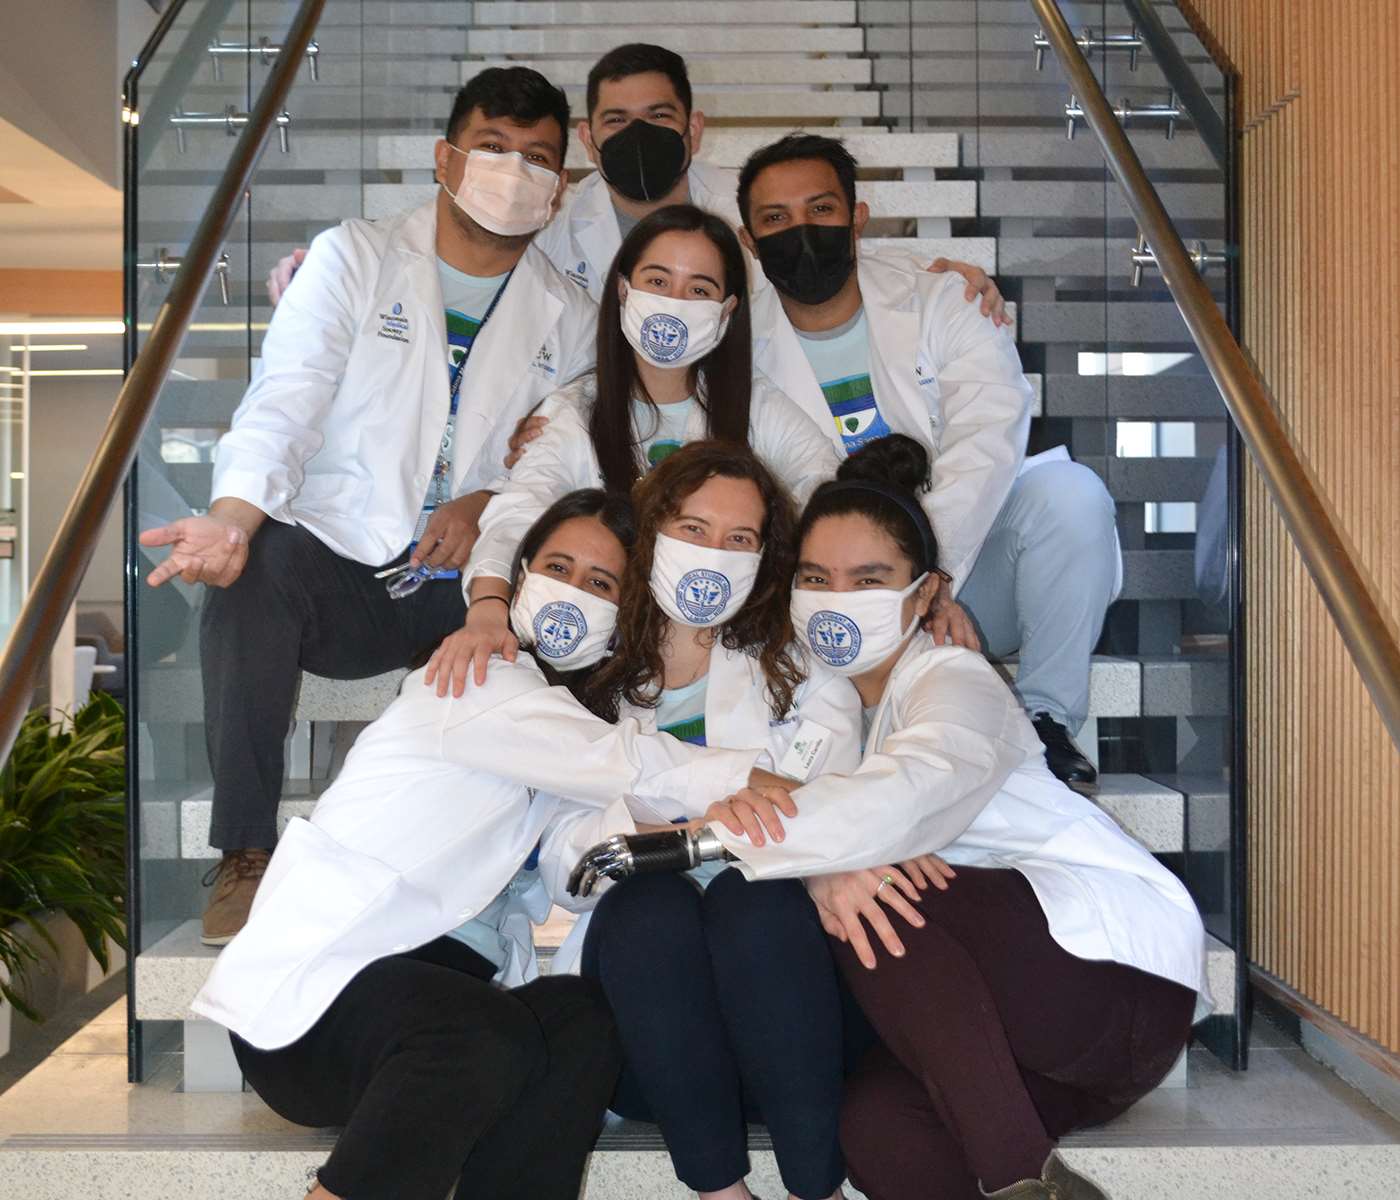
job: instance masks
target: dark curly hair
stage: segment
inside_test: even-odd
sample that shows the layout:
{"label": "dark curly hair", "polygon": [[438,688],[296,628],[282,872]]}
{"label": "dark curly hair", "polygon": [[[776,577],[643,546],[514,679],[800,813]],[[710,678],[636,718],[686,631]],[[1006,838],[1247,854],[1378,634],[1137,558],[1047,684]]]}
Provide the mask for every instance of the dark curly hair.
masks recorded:
{"label": "dark curly hair", "polygon": [[717,477],[750,481],[757,487],[764,504],[761,561],[754,588],[739,612],[716,631],[723,646],[757,658],[766,681],[769,704],[775,717],[782,717],[793,707],[795,692],[806,676],[795,653],[789,612],[791,584],[795,569],[796,521],[790,496],[763,462],[746,445],[707,440],[690,443],[670,455],[636,485],[632,494],[637,524],[636,542],[625,569],[620,598],[617,652],[588,681],[589,704],[596,712],[606,708],[608,695],[640,707],[656,707],[665,673],[661,650],[670,619],[651,596],[650,581],[656,539],[664,524],[679,513],[684,502],[708,480]]}

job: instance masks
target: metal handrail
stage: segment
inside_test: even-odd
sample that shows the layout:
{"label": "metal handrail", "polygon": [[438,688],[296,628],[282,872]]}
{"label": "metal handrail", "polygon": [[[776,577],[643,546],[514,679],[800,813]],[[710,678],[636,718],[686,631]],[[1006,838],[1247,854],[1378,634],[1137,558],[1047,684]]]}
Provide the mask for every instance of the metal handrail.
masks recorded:
{"label": "metal handrail", "polygon": [[323,10],[326,0],[302,0],[284,43],[292,52],[278,58],[237,142],[146,341],[127,374],[98,447],[61,522],[0,659],[0,762],[7,757],[28,707],[43,663],[48,658],[89,564],[101,530],[135,458],[139,439],[150,417],[242,203],[267,136],[275,126]]}
{"label": "metal handrail", "polygon": [[1292,443],[1263,382],[1233,336],[1125,134],[1055,0],[1030,0],[1114,175],[1141,230],[1154,252],[1163,278],[1245,444],[1395,744],[1400,748],[1400,650],[1380,608]]}

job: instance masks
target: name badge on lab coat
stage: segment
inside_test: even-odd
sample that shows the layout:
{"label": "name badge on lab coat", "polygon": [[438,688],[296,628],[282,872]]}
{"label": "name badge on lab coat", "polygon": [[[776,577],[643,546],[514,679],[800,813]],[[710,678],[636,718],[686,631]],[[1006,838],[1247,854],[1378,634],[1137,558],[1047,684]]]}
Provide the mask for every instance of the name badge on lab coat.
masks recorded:
{"label": "name badge on lab coat", "polygon": [[830,739],[830,731],[810,720],[803,720],[777,768],[777,773],[802,782],[807,780]]}

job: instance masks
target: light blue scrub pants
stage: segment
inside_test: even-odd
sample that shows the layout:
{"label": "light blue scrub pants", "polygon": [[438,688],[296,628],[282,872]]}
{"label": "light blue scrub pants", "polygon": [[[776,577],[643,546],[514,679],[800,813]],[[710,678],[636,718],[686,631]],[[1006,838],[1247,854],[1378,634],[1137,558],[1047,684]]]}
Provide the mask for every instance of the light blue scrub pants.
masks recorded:
{"label": "light blue scrub pants", "polygon": [[1088,467],[1069,461],[1048,461],[1019,476],[992,526],[971,573],[957,597],[979,628],[987,655],[998,659],[1020,649],[1016,690],[1029,714],[1046,712],[1076,734],[1088,716],[1091,655],[1101,633],[1107,607],[1113,599],[1119,552],[1114,534],[1115,506],[1100,478]]}

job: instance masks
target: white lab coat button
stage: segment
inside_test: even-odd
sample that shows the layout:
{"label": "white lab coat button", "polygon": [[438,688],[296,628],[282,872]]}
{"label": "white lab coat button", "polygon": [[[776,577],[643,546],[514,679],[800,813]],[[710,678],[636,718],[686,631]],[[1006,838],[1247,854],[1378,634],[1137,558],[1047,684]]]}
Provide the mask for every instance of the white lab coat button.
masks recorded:
{"label": "white lab coat button", "polygon": [[394,947],[392,952],[397,954],[400,953],[407,953],[411,948],[408,944],[399,944]]}
{"label": "white lab coat button", "polygon": [[458,920],[464,922],[470,919],[475,915],[473,909],[464,909],[458,915]]}

